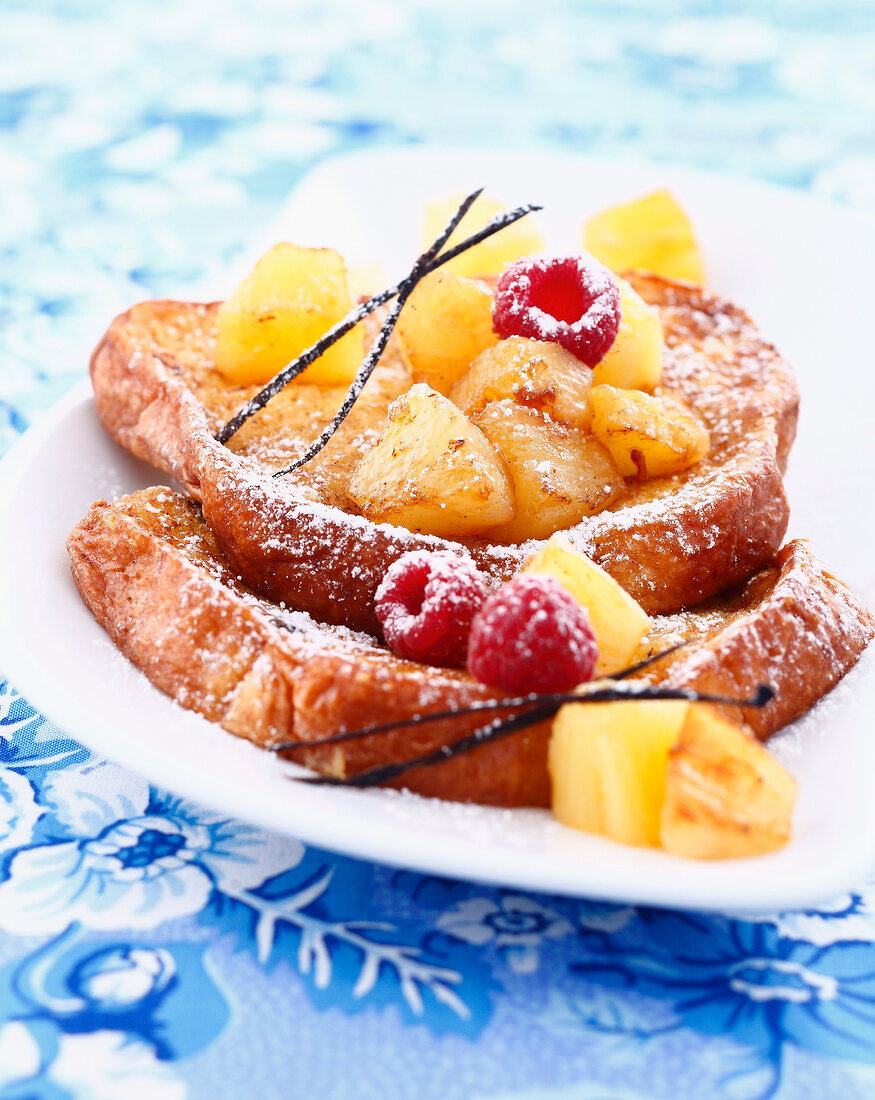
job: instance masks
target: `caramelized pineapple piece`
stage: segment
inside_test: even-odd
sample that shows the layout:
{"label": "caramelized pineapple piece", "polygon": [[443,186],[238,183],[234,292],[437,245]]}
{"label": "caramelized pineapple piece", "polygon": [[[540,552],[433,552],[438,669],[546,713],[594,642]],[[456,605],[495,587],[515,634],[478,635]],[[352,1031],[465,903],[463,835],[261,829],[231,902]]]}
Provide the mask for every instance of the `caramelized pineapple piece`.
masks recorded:
{"label": "caramelized pineapple piece", "polygon": [[528,562],[522,572],[545,574],[555,577],[587,609],[599,652],[595,675],[601,677],[614,673],[628,666],[650,624],[650,619],[637,602],[607,573],[593,561],[573,547],[566,536],[556,533]]}
{"label": "caramelized pineapple piece", "polygon": [[348,493],[368,518],[447,538],[458,538],[482,534],[513,519],[516,509],[514,493],[505,464],[485,436],[445,397],[420,382],[390,405],[387,425],[374,447],[366,453],[353,474]]}
{"label": "caramelized pineapple piece", "polygon": [[622,318],[617,335],[612,346],[593,370],[593,383],[645,390],[651,390],[659,383],[662,370],[663,329],[658,312],[647,304],[624,279],[615,277],[620,289]]}
{"label": "caramelized pineapple piece", "polygon": [[553,813],[565,824],[632,845],[660,846],[676,855],[694,858],[729,858],[773,851],[788,842],[796,782],[759,742],[705,706],[679,701],[641,701],[568,705],[560,709],[554,722],[548,760],[552,784]]}
{"label": "caramelized pineapple piece", "polygon": [[667,399],[653,397],[637,390],[620,389],[607,385],[596,385],[592,391],[593,412],[592,433],[607,448],[623,476],[643,478],[677,474],[701,460],[709,451],[710,440],[706,429],[679,406]]}
{"label": "caramelized pineapple piece", "polygon": [[661,815],[665,797],[667,764],[670,750],[677,740],[691,704],[684,701],[648,701],[572,704],[562,707],[554,720],[548,758],[552,787],[552,811],[563,824],[631,845],[659,846]]}
{"label": "caramelized pineapple piece", "polygon": [[613,207],[594,216],[585,223],[583,237],[584,247],[615,272],[638,268],[672,278],[677,278],[701,285],[704,281],[702,260],[687,215],[668,191],[660,190],[635,201]]}
{"label": "caramelized pineapple piece", "polygon": [[[218,329],[216,347],[216,368],[234,385],[264,384],[341,319],[354,305],[341,255],[333,250],[301,248],[289,243],[276,244],[218,309]],[[323,384],[347,383],[353,379],[364,357],[362,326],[357,326],[310,366],[299,380]]]}
{"label": "caramelized pineapple piece", "polygon": [[760,743],[707,708],[694,705],[689,712],[678,739],[669,754],[664,802],[661,813],[660,838],[665,850],[690,858],[713,859],[754,855],[778,849],[789,840],[796,789],[795,780]]}
{"label": "caramelized pineapple piece", "polygon": [[489,403],[509,398],[520,404],[546,413],[551,419],[574,428],[585,430],[589,428],[592,417],[590,394],[593,381],[592,371],[558,344],[514,336],[501,341],[478,356],[450,392],[451,399],[467,416],[473,416]]}
{"label": "caramelized pineapple piece", "polygon": [[439,269],[422,280],[416,288],[401,313],[396,327],[402,352],[415,381],[423,381],[442,394],[449,395],[451,387],[467,370],[472,361],[482,352],[499,341],[492,328],[492,300],[489,288],[483,284]]}
{"label": "caramelized pineapple piece", "polygon": [[607,450],[591,436],[556,423],[540,412],[507,399],[489,404],[474,417],[474,421],[503,457],[510,471],[517,502],[516,518],[492,529],[490,539],[501,542],[517,542],[548,537],[554,532],[571,526],[606,507],[624,489],[624,483]]}
{"label": "caramelized pineapple piece", "polygon": [[[444,268],[463,276],[486,276],[499,274],[507,264],[523,256],[543,251],[546,246],[530,214],[447,263]],[[448,241],[445,249],[451,248],[486,225],[492,218],[508,209],[507,204],[481,195],[468,211]],[[458,194],[427,204],[424,211],[422,240],[424,249],[429,247],[457,210],[465,195]]]}

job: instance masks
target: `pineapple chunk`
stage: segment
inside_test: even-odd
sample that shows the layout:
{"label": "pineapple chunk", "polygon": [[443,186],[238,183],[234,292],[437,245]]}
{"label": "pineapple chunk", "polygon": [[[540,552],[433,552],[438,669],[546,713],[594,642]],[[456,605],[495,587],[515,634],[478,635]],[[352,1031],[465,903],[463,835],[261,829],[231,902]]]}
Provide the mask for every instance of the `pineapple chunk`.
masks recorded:
{"label": "pineapple chunk", "polygon": [[760,854],[777,849],[788,841],[796,787],[794,779],[757,741],[707,707],[682,701],[645,700],[568,705],[561,708],[554,722],[548,757],[554,814],[562,823],[628,844],[661,847],[674,854],[694,858],[728,858]]}
{"label": "pineapple chunk", "polygon": [[659,846],[660,836],[660,816],[665,796],[667,763],[670,749],[677,740],[691,704],[685,701],[641,701],[571,704],[561,707],[554,721],[547,759],[551,778],[553,814],[564,824],[632,845]]}
{"label": "pineapple chunk", "polygon": [[[320,338],[354,306],[342,258],[335,250],[302,248],[282,242],[272,248],[219,308],[215,366],[229,382],[238,385],[263,384]],[[364,357],[362,326],[357,326],[310,366],[301,377],[302,381],[325,384],[349,383],[354,377]]]}
{"label": "pineapple chunk", "polygon": [[542,411],[558,422],[574,428],[585,430],[589,428],[592,417],[590,394],[593,381],[592,371],[558,344],[514,336],[501,341],[478,356],[450,393],[451,399],[468,417],[476,414],[490,402],[511,398],[519,404]]}
{"label": "pineapple chunk", "polygon": [[663,331],[659,313],[647,304],[624,279],[615,277],[620,289],[622,317],[619,330],[612,346],[593,370],[593,383],[646,390],[652,390],[660,381],[662,366]]}
{"label": "pineapple chunk", "polygon": [[796,793],[795,780],[761,744],[704,706],[693,706],[668,757],[665,801],[662,807],[660,834],[663,847],[674,854],[692,858],[711,859],[754,855],[779,849],[790,839],[790,820]]}
{"label": "pineapple chunk", "polygon": [[389,407],[388,423],[376,444],[366,453],[355,470],[349,486],[349,494],[368,518],[447,538],[458,538],[481,534],[514,518],[516,507],[513,489],[504,462],[487,439],[447,398],[419,382]]}
{"label": "pineapple chunk", "polygon": [[556,533],[528,562],[522,572],[552,575],[587,609],[600,654],[595,669],[596,678],[612,674],[628,666],[650,624],[650,619],[640,606],[613,578],[594,562],[574,548],[566,536]]}
{"label": "pineapple chunk", "polygon": [[[543,251],[545,244],[531,217],[527,216],[448,262],[444,268],[462,276],[486,276],[499,274],[507,264],[520,257]],[[445,246],[445,251],[482,228],[496,215],[508,209],[506,204],[481,195],[467,212]],[[428,248],[454,215],[465,196],[460,192],[447,198],[427,204],[424,211],[422,239],[424,247]]]}
{"label": "pineapple chunk", "polygon": [[592,433],[608,450],[623,476],[643,478],[677,474],[702,459],[711,447],[707,430],[679,406],[667,399],[653,397],[637,390],[620,389],[607,385],[596,385],[592,391],[593,412]]}
{"label": "pineapple chunk", "polygon": [[449,395],[451,387],[467,371],[472,360],[499,340],[492,330],[492,302],[490,290],[481,283],[440,270],[424,278],[415,289],[399,318],[396,329],[402,353],[415,381],[423,381],[442,394]]}
{"label": "pineapple chunk", "polygon": [[490,539],[501,542],[517,542],[548,537],[556,531],[577,524],[583,517],[601,511],[625,488],[624,483],[607,450],[591,436],[556,423],[542,413],[507,399],[488,404],[473,420],[504,458],[510,471],[517,502],[516,517],[490,531]]}
{"label": "pineapple chunk", "polygon": [[704,281],[702,261],[688,217],[668,191],[660,190],[635,201],[608,209],[589,219],[584,226],[584,247],[614,271],[639,268],[667,277],[683,279],[701,285]]}

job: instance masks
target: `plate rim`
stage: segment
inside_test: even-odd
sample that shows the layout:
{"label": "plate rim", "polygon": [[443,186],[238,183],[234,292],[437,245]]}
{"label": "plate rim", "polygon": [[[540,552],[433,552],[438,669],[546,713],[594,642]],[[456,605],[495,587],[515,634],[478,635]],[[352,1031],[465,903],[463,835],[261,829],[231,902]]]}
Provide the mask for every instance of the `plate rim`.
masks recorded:
{"label": "plate rim", "polygon": [[[368,837],[346,836],[344,829],[326,831],[322,822],[312,830],[299,821],[285,828],[274,822],[257,821],[261,826],[284,831],[312,844],[337,850],[361,858],[467,879],[514,886],[535,891],[607,898],[614,900],[723,910],[736,904],[719,896],[680,899],[671,882],[662,890],[652,883],[644,898],[634,889],[625,891],[606,884],[557,884],[550,872],[538,874],[538,867],[530,867],[524,877],[509,875],[506,868],[491,868],[481,860],[468,867],[458,865],[453,850],[462,846],[450,844],[442,851],[411,852],[396,836],[395,854],[382,850],[375,853]],[[88,379],[84,379],[63,400],[40,416],[0,462],[0,532],[10,529],[6,519],[17,488],[30,471],[63,423],[92,404]],[[32,670],[15,655],[6,600],[0,600],[0,667],[14,686],[23,685],[22,693],[48,719],[68,731],[89,747],[92,740],[100,746],[95,750],[150,778],[161,786],[173,788],[173,780],[164,768],[144,770],[133,763],[108,751],[104,741],[69,725],[63,708],[40,685]],[[849,886],[869,871],[875,851],[875,815],[870,815],[866,844],[858,846],[823,870],[814,891],[810,882],[800,884],[795,894],[783,887],[779,896],[765,888],[761,891],[761,901],[742,907],[753,911],[809,905]],[[317,166],[316,173],[327,164],[363,158],[362,151],[346,154]],[[206,803],[216,805],[207,783],[193,796]],[[732,862],[765,868],[769,857]],[[240,749],[263,758],[267,755],[245,742],[237,742]],[[178,714],[184,712],[170,699],[161,695],[162,702]],[[232,811],[237,816],[253,819],[239,806]],[[229,740],[235,740],[218,728],[209,732]],[[701,879],[706,884],[716,876],[706,872]],[[380,792],[380,797],[396,798],[395,792]],[[0,591],[9,586],[9,578],[4,576]],[[501,813],[536,813],[540,811],[501,811]],[[5,545],[0,552],[0,560],[6,561]],[[663,860],[666,853],[647,853]],[[153,473],[153,481],[166,480]],[[392,827],[391,814],[387,829]],[[754,181],[743,181],[759,187]],[[95,631],[102,629],[94,622]]]}

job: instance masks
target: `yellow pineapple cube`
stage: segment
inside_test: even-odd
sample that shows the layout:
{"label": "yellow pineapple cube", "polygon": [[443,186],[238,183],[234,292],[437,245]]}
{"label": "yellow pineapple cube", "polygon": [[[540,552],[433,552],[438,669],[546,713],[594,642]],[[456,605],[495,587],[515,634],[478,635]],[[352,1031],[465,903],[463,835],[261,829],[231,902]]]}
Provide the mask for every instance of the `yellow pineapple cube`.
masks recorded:
{"label": "yellow pineapple cube", "polygon": [[[521,257],[545,250],[544,241],[530,214],[448,262],[444,269],[463,276],[486,276],[499,274],[507,264]],[[467,212],[445,246],[445,251],[485,226],[492,218],[508,209],[508,205],[482,194]],[[422,238],[424,248],[428,248],[454,215],[465,196],[461,193],[425,205]]]}
{"label": "yellow pineapple cube", "polygon": [[592,560],[574,548],[565,535],[555,534],[527,563],[523,572],[552,575],[587,609],[599,651],[595,672],[597,678],[615,673],[628,666],[650,624],[650,619],[641,607],[614,579]]}
{"label": "yellow pineapple cube", "polygon": [[355,470],[349,486],[350,495],[369,519],[447,538],[458,538],[482,534],[512,519],[516,510],[514,491],[504,462],[484,435],[448,399],[421,382],[399,397],[389,408],[388,423],[376,444],[366,453]]}
{"label": "yellow pineapple cube", "polygon": [[755,855],[778,849],[789,840],[796,789],[795,780],[759,742],[706,707],[692,706],[668,758],[664,801],[661,812],[660,836],[664,849],[689,858],[713,859]]}
{"label": "yellow pineapple cube", "polygon": [[[269,251],[219,308],[215,366],[229,382],[239,385],[259,385],[265,383],[318,339],[354,307],[342,257],[335,250],[301,248],[289,243],[279,243]],[[301,381],[325,384],[349,383],[355,376],[365,354],[361,326],[357,326],[309,367],[301,377]]]}
{"label": "yellow pineapple cube", "polygon": [[679,701],[642,700],[592,704],[570,704],[560,709],[554,723],[548,759],[552,785],[553,813],[565,824],[631,845],[656,846],[683,857],[709,859],[748,856],[775,850],[789,841],[796,788],[795,780],[755,739],[705,706]]}
{"label": "yellow pineapple cube", "polygon": [[659,846],[661,813],[665,798],[667,765],[670,750],[677,740],[691,704],[684,701],[641,701],[571,704],[562,707],[554,720],[548,758],[552,787],[552,809],[559,822],[630,845]]}
{"label": "yellow pineapple cube", "polygon": [[452,386],[467,370],[472,361],[487,348],[497,343],[498,339],[492,328],[492,298],[489,288],[483,284],[443,270],[439,270],[421,280],[400,314],[396,328],[402,353],[415,381],[425,382],[438,392],[448,396]]}
{"label": "yellow pineapple cube", "polygon": [[616,280],[620,288],[622,318],[615,341],[604,357],[593,369],[593,383],[646,390],[651,390],[659,383],[662,369],[663,330],[658,312],[641,298],[628,282],[618,276]]}
{"label": "yellow pineapple cube", "polygon": [[558,344],[514,336],[500,341],[480,354],[450,392],[451,399],[467,416],[473,416],[490,403],[509,398],[520,404],[545,413],[552,419],[567,426],[585,430],[589,428],[592,416],[590,393],[593,381],[592,371]]}
{"label": "yellow pineapple cube", "polygon": [[516,517],[490,531],[490,539],[500,542],[519,542],[547,537],[605,508],[626,487],[608,452],[598,441],[580,431],[560,425],[536,410],[506,399],[488,404],[474,417],[474,421],[503,457],[510,471],[517,502]]}
{"label": "yellow pineapple cube", "polygon": [[589,219],[584,226],[583,244],[585,248],[614,271],[619,272],[629,269],[643,269],[663,276],[682,279],[701,285],[704,281],[702,261],[688,216],[668,191],[660,190],[637,200],[610,208]]}
{"label": "yellow pineapple cube", "polygon": [[674,475],[701,460],[710,451],[709,433],[698,421],[669,399],[656,398],[637,390],[626,390],[607,385],[595,385],[592,391],[593,415],[591,433],[607,448],[623,476],[640,478]]}

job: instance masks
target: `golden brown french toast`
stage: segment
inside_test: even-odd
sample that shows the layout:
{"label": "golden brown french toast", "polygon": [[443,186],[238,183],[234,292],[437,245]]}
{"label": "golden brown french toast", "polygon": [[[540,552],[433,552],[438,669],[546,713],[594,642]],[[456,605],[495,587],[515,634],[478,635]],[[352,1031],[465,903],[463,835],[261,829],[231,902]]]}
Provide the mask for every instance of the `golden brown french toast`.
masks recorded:
{"label": "golden brown french toast", "polygon": [[752,729],[761,741],[803,713],[838,682],[855,663],[875,634],[875,618],[862,601],[814,556],[806,540],[796,539],[784,546],[771,564],[757,573],[742,586],[677,615],[657,617],[643,647],[643,653],[656,652],[682,641],[688,645],[669,661],[657,663],[640,674],[645,681],[741,697],[758,682],[768,682],[777,689],[774,699],[762,709],[723,708],[732,717]]}
{"label": "golden brown french toast", "polygon": [[[391,348],[344,425],[320,455],[294,475],[271,476],[301,454],[340,405],[344,389],[296,383],[288,387],[223,447],[212,435],[252,394],[255,387],[228,386],[213,366],[217,306],[161,301],[140,304],[115,320],[93,355],[91,369],[99,416],[113,438],[139,456],[169,472],[202,503],[204,516],[234,570],[261,596],[310,612],[320,620],[376,631],[373,595],[389,564],[406,551],[420,547],[462,550],[463,545],[370,521],[358,514],[346,491],[353,468],[381,431],[390,401],[410,385],[406,370]],[[795,431],[798,395],[791,371],[742,310],[698,288],[644,274],[629,278],[644,299],[659,309],[666,339],[660,392],[681,399],[703,422],[711,437],[710,454],[683,474],[627,484],[624,493],[604,511],[583,520],[568,532],[573,544],[607,570],[650,614],[674,612],[737,584],[774,557],[786,529],[788,511],[781,474]],[[519,569],[538,544],[495,545],[482,538],[463,543],[482,570],[505,580]]]}
{"label": "golden brown french toast", "polygon": [[[326,625],[255,596],[230,567],[195,502],[164,488],[151,488],[112,503],[98,502],[70,535],[68,546],[74,578],[87,605],[121,650],[158,687],[182,705],[265,747],[290,739],[312,741],[334,733],[501,697],[466,674],[402,660],[366,634]],[[641,655],[684,640],[690,643],[641,674],[653,681],[744,697],[765,681],[775,689],[775,699],[759,712],[739,712],[762,740],[808,708],[852,666],[875,633],[875,622],[864,606],[813,557],[805,543],[796,541],[738,590],[687,613],[655,619]],[[434,766],[412,770],[396,783],[428,796],[506,806],[550,804],[546,758],[551,723],[546,722]],[[450,719],[299,753],[295,759],[327,775],[349,776],[386,762],[405,760],[467,735],[484,719],[461,714]]]}

